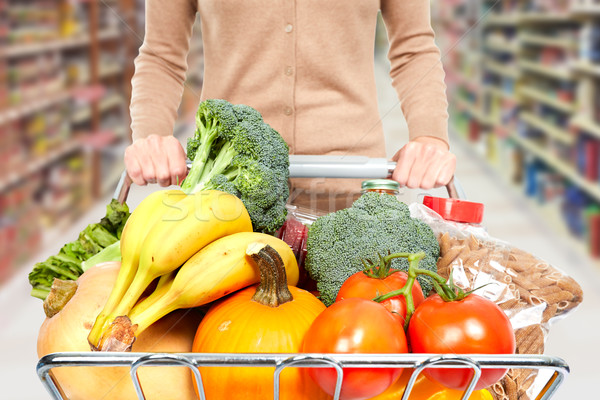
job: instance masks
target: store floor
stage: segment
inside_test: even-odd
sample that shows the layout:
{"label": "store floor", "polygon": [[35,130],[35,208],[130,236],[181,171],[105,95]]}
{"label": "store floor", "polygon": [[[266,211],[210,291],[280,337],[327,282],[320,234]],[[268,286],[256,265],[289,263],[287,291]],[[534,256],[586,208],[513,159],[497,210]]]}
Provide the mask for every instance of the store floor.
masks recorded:
{"label": "store floor", "polygon": [[[596,365],[600,357],[600,341],[597,333],[600,329],[598,314],[600,307],[600,269],[569,247],[564,240],[553,234],[544,221],[531,212],[528,205],[499,181],[480,159],[458,140],[453,140],[453,149],[458,158],[457,175],[468,197],[472,200],[484,203],[486,207],[484,224],[491,235],[515,245],[544,259],[573,277],[580,283],[584,291],[584,301],[577,310],[551,327],[545,354],[562,357],[571,366],[571,373],[553,399],[560,400],[589,397],[590,393],[595,393],[598,375]],[[36,376],[35,367],[38,360],[36,353],[36,339],[38,330],[44,318],[40,300],[30,297],[27,276],[31,266],[25,266],[11,280],[0,288],[0,398],[11,400],[39,400],[49,397]],[[385,62],[378,62],[376,71],[379,91],[379,100],[390,155],[406,140],[406,127],[394,91],[390,89]],[[41,251],[33,256],[31,260],[41,260],[56,252],[64,242],[71,240],[89,223],[97,220],[103,216],[107,198],[100,202],[68,229],[56,234]],[[128,202],[133,207],[154,188],[133,188]],[[405,191],[402,199],[407,202],[416,201],[422,193],[418,191]],[[442,190],[430,191],[435,195],[446,195]]]}

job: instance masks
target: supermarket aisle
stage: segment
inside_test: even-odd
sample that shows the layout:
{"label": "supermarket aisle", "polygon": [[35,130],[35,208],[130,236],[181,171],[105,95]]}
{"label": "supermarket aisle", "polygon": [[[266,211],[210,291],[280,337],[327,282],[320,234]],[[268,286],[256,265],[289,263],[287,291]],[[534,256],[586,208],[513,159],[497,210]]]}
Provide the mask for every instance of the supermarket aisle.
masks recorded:
{"label": "supermarket aisle", "polygon": [[[553,233],[552,227],[531,210],[531,203],[527,202],[511,188],[504,184],[478,155],[460,139],[451,135],[451,143],[458,160],[456,175],[470,200],[485,203],[484,224],[491,236],[498,238],[543,259],[572,277],[581,285],[585,297],[579,308],[565,318],[551,326],[546,346],[545,354],[563,358],[570,365],[571,373],[552,400],[569,400],[575,398],[581,398],[595,392],[596,382],[598,376],[596,363],[600,358],[600,341],[597,333],[600,329],[600,319],[597,314],[600,307],[600,265],[591,263],[589,259],[576,251],[562,238]],[[406,139],[406,127],[395,92],[390,88],[386,72],[388,67],[380,52],[376,66],[376,73],[378,84],[380,113],[384,115],[383,122],[390,156]],[[405,201],[417,201],[421,193],[417,191],[407,191]],[[433,194],[443,196],[447,194],[437,189]]]}
{"label": "supermarket aisle", "polygon": [[[528,212],[528,206],[498,181],[482,162],[457,140],[453,140],[453,147],[459,161],[457,175],[470,199],[486,204],[486,214],[484,222],[490,234],[543,258],[572,276],[580,283],[584,291],[584,302],[577,311],[552,327],[547,345],[546,353],[564,358],[571,365],[572,373],[553,400],[566,400],[594,393],[596,373],[595,363],[600,357],[599,342],[595,335],[600,327],[597,310],[600,306],[600,270],[596,269],[578,254],[570,250],[560,238],[553,235],[543,221]],[[37,332],[44,317],[40,301],[29,296],[29,286],[26,278],[29,268],[24,268],[7,284],[1,288],[0,293],[0,384],[3,389],[1,397],[12,400],[37,400],[48,398],[35,373],[37,358],[35,348]],[[389,135],[388,143],[391,152],[406,140],[405,125],[395,94],[389,87],[385,63],[379,62],[376,70],[380,93],[380,106],[383,116],[384,128]],[[89,223],[102,217],[107,199],[100,202],[67,231],[59,232],[33,259],[44,259],[55,252],[66,241],[70,240]],[[129,203],[133,208],[152,188],[133,188]],[[419,191],[404,192],[406,202],[418,199]],[[431,191],[436,195],[444,195],[443,191]],[[391,137],[392,133],[398,137],[394,141]]]}
{"label": "supermarket aisle", "polygon": [[[36,352],[36,343],[38,331],[45,318],[41,301],[29,296],[30,287],[26,277],[31,268],[28,266],[23,268],[6,284],[0,288],[0,386],[2,390],[0,398],[8,400],[38,400],[50,398],[37,377],[35,369],[38,360]],[[110,196],[101,200],[68,229],[50,235],[42,250],[36,254],[32,256],[32,260],[43,260],[55,253],[64,243],[77,237],[78,233],[90,223],[98,220],[105,215],[105,206],[110,200]],[[156,188],[150,187],[143,188],[137,187],[132,189],[128,203],[133,208],[147,195]]]}

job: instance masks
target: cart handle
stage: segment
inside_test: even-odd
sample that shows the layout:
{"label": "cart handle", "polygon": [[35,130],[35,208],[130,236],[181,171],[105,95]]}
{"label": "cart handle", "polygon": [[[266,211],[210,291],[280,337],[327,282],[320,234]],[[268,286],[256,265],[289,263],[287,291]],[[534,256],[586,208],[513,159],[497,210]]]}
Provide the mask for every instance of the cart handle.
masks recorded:
{"label": "cart handle", "polygon": [[[292,178],[352,178],[375,179],[390,179],[397,164],[384,158],[372,158],[361,156],[330,156],[308,155],[289,155],[290,163],[289,171]],[[120,203],[124,203],[127,199],[132,182],[126,171],[124,171],[116,188],[113,198],[117,199]],[[465,199],[466,197],[462,188],[454,176],[446,186],[449,198],[456,199]],[[189,169],[192,163],[188,160],[187,164]]]}

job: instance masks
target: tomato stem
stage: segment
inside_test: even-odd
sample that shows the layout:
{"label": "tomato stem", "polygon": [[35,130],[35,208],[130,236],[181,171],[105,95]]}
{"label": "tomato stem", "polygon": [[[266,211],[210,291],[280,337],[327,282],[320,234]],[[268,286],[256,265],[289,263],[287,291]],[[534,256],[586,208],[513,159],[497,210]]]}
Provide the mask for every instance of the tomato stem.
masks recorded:
{"label": "tomato stem", "polygon": [[391,263],[390,261],[394,258],[407,258],[413,253],[393,253],[395,257],[387,259],[393,254],[388,254],[385,257],[378,253],[378,264],[374,264],[369,260],[362,260],[364,267],[363,273],[370,278],[382,280],[399,271],[397,270],[391,269]]}
{"label": "tomato stem", "polygon": [[424,252],[417,253],[393,253],[383,257],[379,256],[379,266],[364,269],[368,277],[379,277],[370,275],[366,271],[375,270],[374,274],[377,275],[382,271],[389,271],[392,260],[396,258],[406,258],[410,264],[407,272],[408,278],[403,287],[400,289],[392,291],[374,298],[373,301],[378,302],[382,302],[388,299],[401,295],[406,299],[406,316],[404,325],[404,329],[407,329],[411,317],[415,310],[412,289],[414,282],[419,275],[424,276],[430,279],[437,294],[446,302],[462,300],[473,291],[465,293],[464,290],[454,284],[452,275],[451,273],[448,281],[436,273],[425,269],[418,268],[418,263],[426,256]]}

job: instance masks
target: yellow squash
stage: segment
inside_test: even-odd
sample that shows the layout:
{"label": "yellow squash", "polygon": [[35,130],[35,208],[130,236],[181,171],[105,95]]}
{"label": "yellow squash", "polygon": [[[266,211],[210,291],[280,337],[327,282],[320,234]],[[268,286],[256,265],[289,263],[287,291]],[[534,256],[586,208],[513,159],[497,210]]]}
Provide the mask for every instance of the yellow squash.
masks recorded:
{"label": "yellow squash", "polygon": [[[412,388],[409,400],[462,400],[463,391],[451,389],[446,388],[439,384],[428,379],[421,373]],[[394,400],[401,399],[403,395],[409,379],[413,371],[412,369],[405,369],[400,378],[384,392],[377,396],[369,400]],[[493,400],[492,396],[488,390],[482,389],[483,390],[474,391],[469,398],[469,400]]]}

